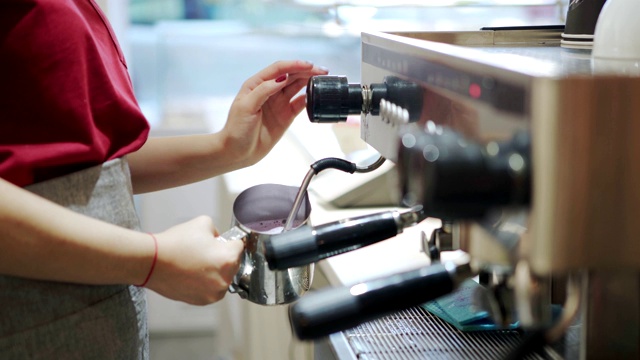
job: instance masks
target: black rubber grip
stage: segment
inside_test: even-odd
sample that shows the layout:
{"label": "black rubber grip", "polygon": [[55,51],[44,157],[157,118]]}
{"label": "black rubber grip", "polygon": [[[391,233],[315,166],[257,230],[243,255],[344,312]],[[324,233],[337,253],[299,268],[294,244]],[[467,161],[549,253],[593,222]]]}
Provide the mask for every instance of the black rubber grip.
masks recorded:
{"label": "black rubber grip", "polygon": [[314,76],[310,78],[307,84],[306,95],[306,103],[307,113],[311,122],[322,123],[327,123],[342,122],[346,121],[349,115],[356,115],[361,114],[363,103],[363,92],[361,84],[349,84],[345,76],[324,75],[322,76]]}
{"label": "black rubber grip", "polygon": [[288,268],[312,263],[317,261],[319,256],[318,245],[311,226],[305,225],[298,228],[277,235],[273,235],[268,239],[264,241],[264,250],[265,258],[271,270],[287,269]]}
{"label": "black rubber grip", "polygon": [[282,270],[293,267],[301,266],[316,262],[325,258],[361,248],[397,235],[400,230],[396,221],[393,211],[382,212],[324,224],[316,227],[304,226],[296,229],[272,236],[264,242],[264,254],[270,269],[275,270]]}
{"label": "black rubber grip", "polygon": [[350,173],[354,173],[357,168],[356,164],[343,159],[337,158],[326,158],[317,161],[310,166],[315,172],[316,174],[326,169],[330,168],[340,170],[344,172]]}
{"label": "black rubber grip", "polygon": [[289,316],[292,328],[296,336],[302,340],[318,339],[340,331],[346,330],[368,321],[411,307],[419,305],[450,293],[455,289],[455,281],[443,265],[438,264],[372,281],[366,282],[349,287],[331,288],[308,294],[290,307]]}

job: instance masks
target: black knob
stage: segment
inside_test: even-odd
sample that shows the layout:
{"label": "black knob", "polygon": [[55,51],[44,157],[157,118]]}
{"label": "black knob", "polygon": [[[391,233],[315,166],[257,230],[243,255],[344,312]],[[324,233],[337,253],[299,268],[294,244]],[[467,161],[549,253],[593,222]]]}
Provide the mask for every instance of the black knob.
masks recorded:
{"label": "black knob", "polygon": [[306,88],[307,104],[307,111],[310,121],[324,123],[346,121],[348,115],[359,115],[363,110],[363,90],[361,85],[357,84],[349,84],[347,78],[343,76],[327,76],[315,76],[310,78]]}
{"label": "black knob", "polygon": [[307,111],[309,118],[312,122],[335,122],[346,121],[348,115],[357,115],[363,113],[370,113],[375,116],[380,115],[380,104],[382,99],[408,110],[410,117],[409,122],[415,122],[420,118],[422,110],[422,89],[418,84],[392,76],[385,77],[383,83],[376,83],[365,86],[358,84],[349,84],[346,77],[325,75],[310,78],[307,87]]}
{"label": "black knob", "polygon": [[[371,91],[372,96],[371,107],[371,111],[373,115],[377,115],[376,111],[379,106],[380,100],[375,98],[377,95],[396,105],[408,110],[410,116],[409,121],[414,122],[418,121],[421,115],[423,106],[423,91],[419,84],[410,81],[404,80],[394,76],[386,76],[383,84],[371,84]],[[383,89],[379,89],[382,85]]]}
{"label": "black knob", "polygon": [[483,145],[468,141],[452,130],[439,127],[434,131],[411,126],[401,136],[398,165],[400,176],[404,204],[408,206],[422,205],[427,216],[450,219],[481,218],[492,208],[529,205],[531,192],[530,137],[528,132],[517,133],[512,139],[501,142],[494,142],[489,145]]}

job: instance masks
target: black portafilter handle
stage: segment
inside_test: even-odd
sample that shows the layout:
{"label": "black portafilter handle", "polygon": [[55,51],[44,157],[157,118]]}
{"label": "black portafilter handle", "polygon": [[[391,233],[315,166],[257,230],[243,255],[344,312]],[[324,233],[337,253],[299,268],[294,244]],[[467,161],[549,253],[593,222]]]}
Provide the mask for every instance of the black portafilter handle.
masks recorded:
{"label": "black portafilter handle", "polygon": [[414,225],[425,219],[420,207],[405,211],[392,210],[336,221],[313,227],[306,225],[280,234],[274,235],[264,242],[264,252],[269,268],[273,270],[281,270],[310,264],[326,258],[364,247],[395,236],[403,231],[406,227]]}
{"label": "black portafilter handle", "polygon": [[468,264],[456,264],[449,262],[433,265],[347,287],[331,288],[321,290],[308,294],[290,307],[289,314],[290,321],[293,331],[299,340],[312,340],[321,338],[337,332],[346,330],[361,324],[401,310],[422,304],[453,292],[461,282],[473,275]]}

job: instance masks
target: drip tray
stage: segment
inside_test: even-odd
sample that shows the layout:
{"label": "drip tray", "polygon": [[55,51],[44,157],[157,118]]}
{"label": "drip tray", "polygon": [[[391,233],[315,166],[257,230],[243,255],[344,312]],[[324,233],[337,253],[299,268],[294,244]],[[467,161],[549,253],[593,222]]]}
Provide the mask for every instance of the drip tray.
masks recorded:
{"label": "drip tray", "polygon": [[[519,344],[522,338],[522,333],[514,330],[463,332],[419,307],[398,312],[358,326],[354,328],[331,336],[330,339],[333,355],[338,359],[380,360],[429,359],[455,359],[466,360],[475,359],[479,360],[484,359],[490,360],[503,359]],[[526,359],[566,359],[557,351],[566,347],[564,339],[561,343],[545,348],[544,354],[533,354]]]}

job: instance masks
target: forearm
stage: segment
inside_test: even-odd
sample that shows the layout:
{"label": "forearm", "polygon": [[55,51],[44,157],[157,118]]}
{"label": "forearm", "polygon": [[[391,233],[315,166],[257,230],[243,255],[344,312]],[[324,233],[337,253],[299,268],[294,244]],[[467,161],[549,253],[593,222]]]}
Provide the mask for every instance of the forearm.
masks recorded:
{"label": "forearm", "polygon": [[153,240],[149,235],[109,224],[71,211],[0,179],[0,274],[17,276],[35,279],[91,284],[135,284],[142,283],[148,273],[154,254]]}
{"label": "forearm", "polygon": [[131,173],[134,193],[142,193],[160,190],[188,184],[206,179],[250,165],[250,162],[233,153],[230,146],[225,145],[225,137],[219,133],[182,136],[150,138],[140,150],[127,156]]}
{"label": "forearm", "polygon": [[273,64],[259,72],[244,83],[232,104],[224,127],[219,133],[168,138],[150,138],[141,149],[128,156],[132,177],[134,193],[139,193],[159,190],[187,184],[206,179],[251,165],[263,158],[282,137],[294,119],[305,107],[305,97],[298,92],[306,86],[309,78],[316,75],[327,74],[327,70],[305,61],[281,61]]}

